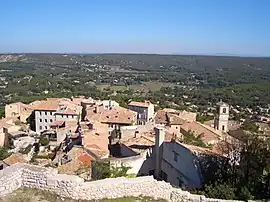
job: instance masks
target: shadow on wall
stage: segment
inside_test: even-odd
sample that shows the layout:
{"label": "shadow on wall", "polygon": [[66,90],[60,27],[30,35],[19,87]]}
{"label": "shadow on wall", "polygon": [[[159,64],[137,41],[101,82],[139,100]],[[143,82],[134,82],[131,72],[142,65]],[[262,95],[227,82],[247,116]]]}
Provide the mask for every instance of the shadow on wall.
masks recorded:
{"label": "shadow on wall", "polygon": [[33,111],[30,116],[26,119],[27,123],[28,124],[29,124],[31,130],[36,131],[35,124],[35,116],[34,111]]}

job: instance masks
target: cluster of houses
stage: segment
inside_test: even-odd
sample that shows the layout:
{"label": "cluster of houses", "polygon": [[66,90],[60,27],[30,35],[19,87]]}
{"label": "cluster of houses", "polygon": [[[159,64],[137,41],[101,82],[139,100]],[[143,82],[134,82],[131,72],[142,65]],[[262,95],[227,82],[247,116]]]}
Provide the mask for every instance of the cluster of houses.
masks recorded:
{"label": "cluster of houses", "polygon": [[[165,180],[173,185],[190,189],[202,187],[204,179],[200,165],[200,157],[207,155],[214,156],[221,155],[215,145],[223,141],[236,126],[229,121],[229,106],[222,101],[217,104],[216,118],[207,124],[203,124],[196,121],[196,113],[171,109],[162,109],[155,112],[153,104],[149,101],[141,102],[130,101],[127,108],[120,107],[118,103],[112,100],[95,100],[91,98],[78,97],[74,98],[52,98],[27,104],[21,102],[5,105],[5,118],[0,121],[0,146],[8,146],[11,137],[20,142],[27,140],[25,144],[30,143],[33,147],[31,151],[38,156],[51,154],[49,158],[36,158],[35,162],[41,165],[47,165],[49,161],[61,172],[69,174],[78,174],[83,164],[91,167],[91,163],[102,159],[109,161],[111,166],[120,166],[124,165],[129,167],[128,174],[143,175],[153,175],[158,179]],[[183,144],[183,135],[191,132],[196,136],[200,136],[205,145],[212,145],[211,149],[192,145]],[[11,164],[7,162],[23,162],[27,161],[28,154],[19,155],[14,152],[8,159],[2,161],[1,169]],[[47,144],[36,146],[37,138],[40,142],[44,137],[48,140]]]}

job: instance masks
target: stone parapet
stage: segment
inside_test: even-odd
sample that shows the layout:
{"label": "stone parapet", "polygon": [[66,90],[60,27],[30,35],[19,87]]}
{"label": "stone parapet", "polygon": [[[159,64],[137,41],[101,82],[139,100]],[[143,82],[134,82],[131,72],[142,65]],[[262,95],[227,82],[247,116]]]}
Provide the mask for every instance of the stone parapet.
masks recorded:
{"label": "stone parapet", "polygon": [[22,187],[33,188],[52,192],[62,197],[84,200],[97,200],[106,198],[108,199],[126,197],[137,197],[141,196],[145,197],[149,197],[157,199],[164,199],[168,201],[175,202],[183,201],[184,202],[192,201],[197,202],[201,201],[208,202],[229,202],[229,200],[211,199],[201,195],[194,195],[180,189],[174,188],[168,183],[156,180],[151,176],[147,176],[128,179],[123,177],[115,178],[109,178],[107,179],[89,182],[85,182],[82,178],[72,175],[58,174],[56,169],[48,168],[25,164],[15,164],[0,171],[0,195],[6,195]]}

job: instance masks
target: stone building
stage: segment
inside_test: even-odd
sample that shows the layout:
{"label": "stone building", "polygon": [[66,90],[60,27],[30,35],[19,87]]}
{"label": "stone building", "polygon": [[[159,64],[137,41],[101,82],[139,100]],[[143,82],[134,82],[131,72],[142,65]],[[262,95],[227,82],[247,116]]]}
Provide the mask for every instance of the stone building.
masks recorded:
{"label": "stone building", "polygon": [[214,122],[214,128],[220,131],[224,132],[228,132],[228,128],[229,114],[229,105],[226,103],[221,101],[217,103],[217,113]]}
{"label": "stone building", "polygon": [[137,112],[137,124],[140,125],[144,125],[148,122],[153,121],[154,115],[155,114],[154,110],[154,106],[150,101],[140,102],[131,101],[128,105],[128,109],[132,110],[133,111]]}

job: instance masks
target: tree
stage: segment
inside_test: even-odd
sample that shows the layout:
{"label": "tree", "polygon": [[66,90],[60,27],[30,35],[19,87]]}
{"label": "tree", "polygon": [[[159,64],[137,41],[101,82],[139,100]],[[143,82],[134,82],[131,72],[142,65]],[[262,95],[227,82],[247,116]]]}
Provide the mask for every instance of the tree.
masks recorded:
{"label": "tree", "polygon": [[3,160],[7,158],[12,154],[10,153],[9,153],[7,148],[3,147],[0,147],[0,160]]}
{"label": "tree", "polygon": [[102,161],[96,161],[92,163],[92,179],[97,180],[108,178],[125,177],[127,176],[127,172],[130,168],[123,165],[120,166],[122,167],[114,167],[110,166],[110,162]]}
{"label": "tree", "polygon": [[253,132],[257,133],[259,130],[259,126],[254,123],[250,122],[252,121],[246,120],[243,124],[242,129],[245,130],[252,132]]}
{"label": "tree", "polygon": [[5,115],[5,111],[4,107],[0,107],[0,118],[4,117]]}
{"label": "tree", "polygon": [[196,136],[193,131],[189,130],[188,132],[184,132],[183,135],[183,139],[181,140],[184,144],[188,144],[201,147],[207,148],[210,146],[203,142],[202,138],[204,134],[203,133],[199,135]]}
{"label": "tree", "polygon": [[269,192],[270,194],[270,163],[269,146],[267,142],[257,136],[255,132],[250,134],[240,142],[238,141],[224,142],[221,144],[219,149],[223,156],[215,159],[205,159],[201,162],[201,166],[205,180],[205,185],[201,191],[205,193],[207,197],[230,199],[248,200],[253,199],[266,199],[270,197]]}
{"label": "tree", "polygon": [[49,140],[46,136],[42,136],[39,141],[39,143],[43,146],[47,146],[48,145],[50,141]]}

